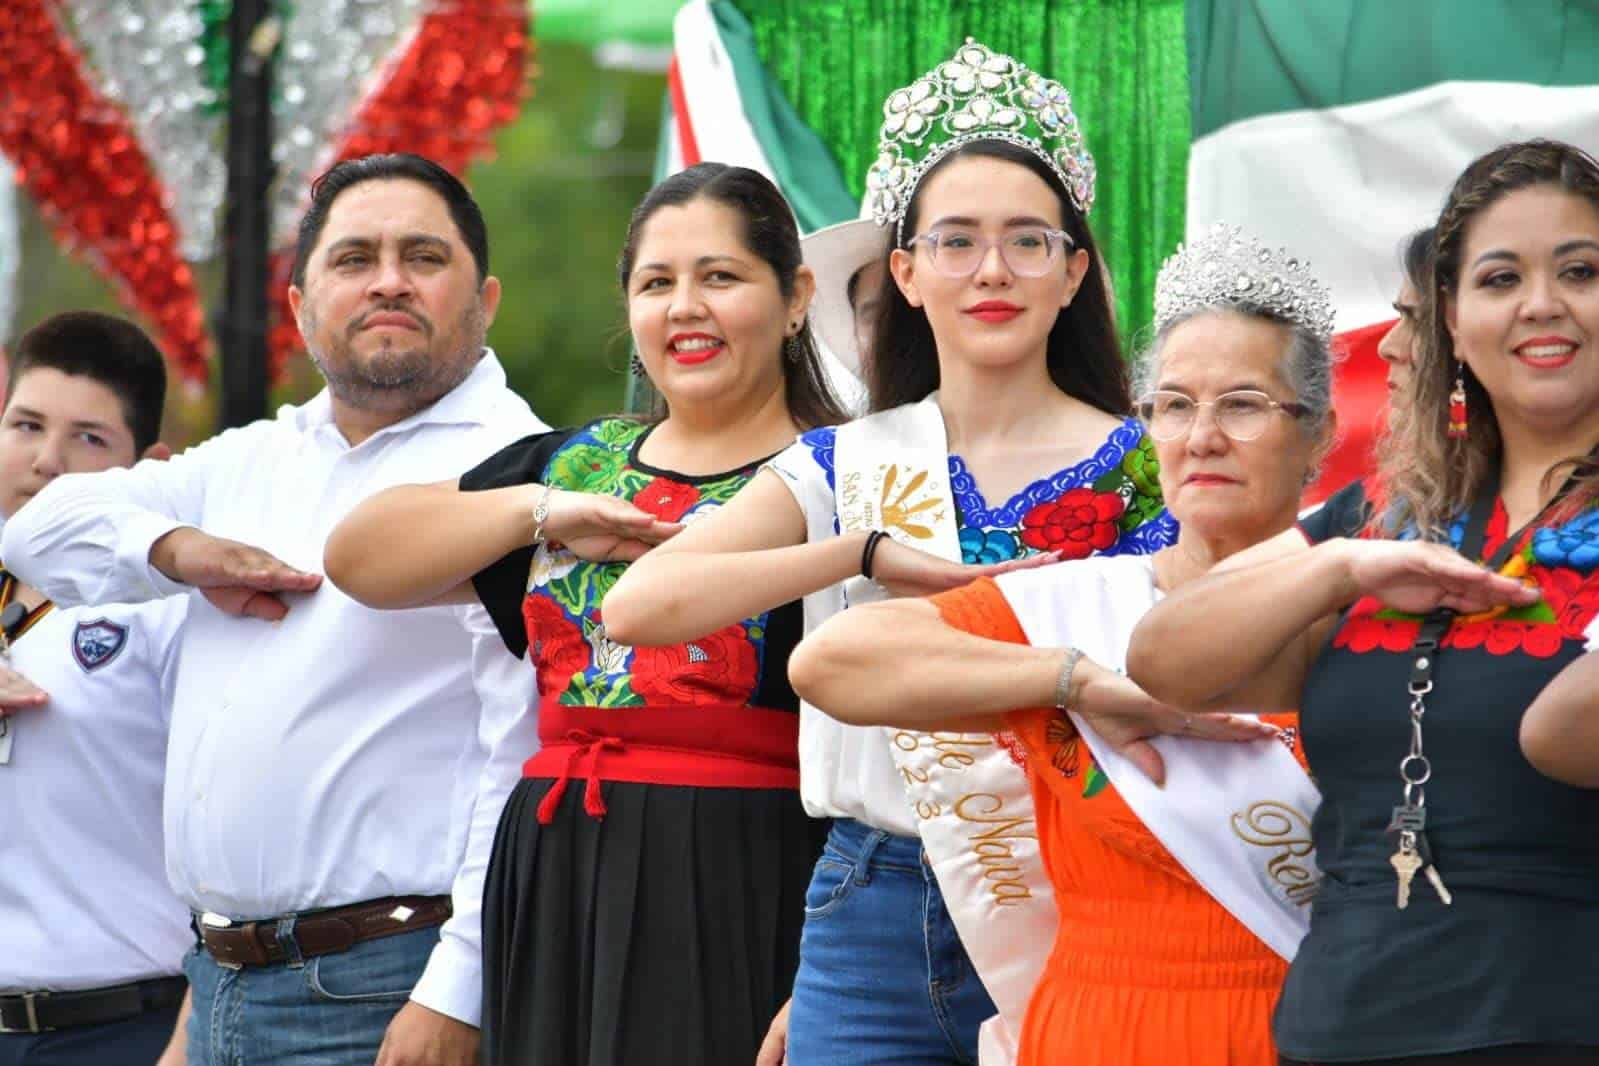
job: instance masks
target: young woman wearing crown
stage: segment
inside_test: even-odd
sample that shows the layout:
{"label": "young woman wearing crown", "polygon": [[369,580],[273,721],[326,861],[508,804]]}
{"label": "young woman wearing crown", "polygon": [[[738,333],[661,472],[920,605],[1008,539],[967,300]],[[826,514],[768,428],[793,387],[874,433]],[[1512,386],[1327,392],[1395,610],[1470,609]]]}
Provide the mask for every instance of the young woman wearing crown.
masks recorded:
{"label": "young woman wearing crown", "polygon": [[[635,563],[606,599],[604,619],[613,638],[638,645],[678,641],[803,596],[808,630],[854,603],[948,590],[977,578],[1060,558],[1148,553],[1174,542],[1177,527],[1161,506],[1152,444],[1136,421],[1087,214],[1095,172],[1064,88],[970,40],[951,58],[885,102],[880,156],[867,177],[875,220],[886,229],[886,271],[869,378],[872,415],[846,426],[807,432],[723,508]],[[786,1048],[790,1065],[977,1061],[980,1024],[1000,1013],[982,1038],[1001,1048],[1013,1038],[1058,924],[1050,883],[1041,865],[1027,776],[1006,746],[988,732],[938,734],[846,726],[805,706],[800,733],[802,795],[810,813],[836,821],[811,886]],[[1161,711],[1135,687],[1111,676],[1078,708],[1092,722]],[[1193,728],[1208,735],[1238,735],[1228,720],[1195,717]],[[760,1061],[779,1061],[784,1018]]]}

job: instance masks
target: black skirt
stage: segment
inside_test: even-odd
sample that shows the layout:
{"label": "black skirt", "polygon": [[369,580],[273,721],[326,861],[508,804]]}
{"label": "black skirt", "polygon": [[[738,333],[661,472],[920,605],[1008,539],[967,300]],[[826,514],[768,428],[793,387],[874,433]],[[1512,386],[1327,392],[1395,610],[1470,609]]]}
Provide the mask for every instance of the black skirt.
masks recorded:
{"label": "black skirt", "polygon": [[691,1066],[750,1066],[772,1018],[789,996],[797,967],[806,889],[826,835],[827,822],[808,818],[793,790],[684,787],[620,782],[602,783],[607,814],[598,821],[583,811],[584,780],[571,780],[551,824],[539,825],[535,810],[554,782],[536,777],[518,784],[501,819],[486,879],[483,925],[484,966],[483,1061],[490,1066]]}

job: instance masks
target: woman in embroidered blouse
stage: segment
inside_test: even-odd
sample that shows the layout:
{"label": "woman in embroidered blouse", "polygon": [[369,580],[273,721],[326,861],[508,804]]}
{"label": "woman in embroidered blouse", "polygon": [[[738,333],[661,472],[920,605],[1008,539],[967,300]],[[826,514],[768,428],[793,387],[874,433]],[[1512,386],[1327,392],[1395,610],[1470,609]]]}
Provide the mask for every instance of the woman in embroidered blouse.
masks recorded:
{"label": "woman in embroidered blouse", "polygon": [[[1426,292],[1411,392],[1380,455],[1375,528],[1362,540],[1333,539],[1295,557],[1206,576],[1154,608],[1135,633],[1127,662],[1132,676],[1157,695],[1188,705],[1299,706],[1307,753],[1324,797],[1312,829],[1324,877],[1307,937],[1290,969],[1274,1023],[1284,1062],[1591,1063],[1599,1056],[1599,1024],[1585,980],[1599,946],[1599,794],[1558,783],[1535,772],[1516,747],[1522,712],[1552,690],[1569,690],[1599,629],[1594,448],[1599,442],[1599,163],[1572,145],[1535,141],[1502,146],[1473,162],[1458,179],[1437,222],[1434,277]],[[1406,838],[1397,823],[1407,802],[1426,811],[1419,834]],[[1412,779],[1426,778],[1424,795],[1403,789],[1401,761]]]}
{"label": "woman in embroidered blouse", "polygon": [[[941,557],[892,540],[875,541],[870,576],[896,594],[934,593],[1013,566],[1018,558],[1149,552],[1175,539],[1175,526],[1160,503],[1152,446],[1130,414],[1129,389],[1085,208],[1091,201],[1092,163],[1059,153],[1060,111],[1051,111],[1055,132],[1029,127],[1049,150],[1021,145],[1012,132],[973,119],[961,136],[871,177],[879,223],[894,229],[869,360],[870,409],[905,411],[933,394],[947,446],[932,461],[947,468],[955,515],[907,496],[927,481],[907,471],[885,502],[904,504],[898,534],[911,542],[943,519],[960,557]],[[780,1062],[785,1050],[792,1066],[887,1061],[976,1062],[979,1025],[996,1013],[924,855],[919,826],[883,732],[846,727],[802,707],[801,791],[810,813],[836,822],[807,897],[807,922],[791,1013],[777,1019],[761,1064]],[[640,560],[606,600],[605,621],[617,638],[643,644],[673,641],[795,597],[807,597],[807,625],[844,606],[841,583],[862,573],[867,531],[838,531],[834,430],[826,428],[806,433],[721,511]],[[896,108],[937,81],[936,99],[960,101],[965,90],[951,81],[978,69],[1023,84],[1030,71],[969,41],[952,60],[888,103],[884,157],[911,150],[893,132],[919,122]],[[1107,687],[1105,704],[1148,703],[1134,688]],[[1061,87],[1042,81],[1050,101],[1065,96]]]}
{"label": "woman in embroidered blouse", "polygon": [[666,646],[629,648],[608,633],[599,608],[629,559],[721,506],[794,434],[839,419],[804,318],[812,289],[791,211],[770,181],[747,169],[704,163],[661,182],[635,210],[619,262],[632,336],[644,369],[666,404],[655,422],[612,417],[513,444],[454,483],[400,488],[378,495],[351,514],[328,541],[327,571],[340,588],[377,607],[406,606],[473,595],[489,608],[512,654],[528,653],[538,673],[540,750],[528,762],[501,820],[484,892],[485,1062],[510,1066],[613,1066],[616,1062],[749,1064],[796,971],[804,890],[826,828],[807,817],[797,798],[797,701],[786,679],[786,660],[802,629],[799,603],[776,601]]}
{"label": "woman in embroidered blouse", "polygon": [[[1163,497],[1182,528],[1177,543],[1151,555],[1087,559],[999,577],[933,597],[864,605],[834,617],[804,640],[790,664],[796,689],[810,702],[849,723],[930,730],[1006,728],[1020,741],[1038,812],[1039,840],[1061,913],[1057,933],[1026,1014],[1019,1063],[1085,1066],[1270,1066],[1276,1061],[1268,1021],[1287,963],[1202,887],[1144,823],[1062,710],[1018,710],[1052,705],[1066,686],[1066,707],[1091,702],[1094,688],[1117,678],[1132,625],[1151,603],[1228,555],[1291,528],[1303,487],[1331,439],[1329,319],[1315,320],[1297,307],[1325,306],[1325,289],[1284,269],[1286,258],[1222,229],[1171,259],[1157,285],[1157,332],[1143,363],[1143,413],[1153,439]],[[1182,287],[1197,267],[1221,268],[1230,286],[1240,267],[1256,271],[1250,293],[1291,295],[1270,307]],[[1292,778],[1304,773],[1269,746],[1237,771],[1254,780],[1276,756]],[[1296,730],[1289,714],[1274,721],[1297,756]],[[1178,792],[1170,803],[1202,806],[1207,795]]]}

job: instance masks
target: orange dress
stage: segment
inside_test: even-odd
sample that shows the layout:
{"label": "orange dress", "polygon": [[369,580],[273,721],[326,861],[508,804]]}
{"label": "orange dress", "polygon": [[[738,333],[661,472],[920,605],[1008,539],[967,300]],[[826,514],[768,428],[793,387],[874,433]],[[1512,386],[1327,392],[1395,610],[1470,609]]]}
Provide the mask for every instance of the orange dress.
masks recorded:
{"label": "orange dress", "polygon": [[[1276,1066],[1269,1022],[1288,964],[1204,891],[1145,827],[1103,775],[1068,719],[1051,710],[1014,712],[1007,719],[1031,780],[1043,861],[1055,891],[1061,921],[1047,965],[1031,998],[1020,1043],[1019,1066]],[[1027,643],[1022,627],[996,584],[987,579],[933,598],[946,622],[959,629],[996,640]],[[1272,715],[1300,757],[1295,715]]]}

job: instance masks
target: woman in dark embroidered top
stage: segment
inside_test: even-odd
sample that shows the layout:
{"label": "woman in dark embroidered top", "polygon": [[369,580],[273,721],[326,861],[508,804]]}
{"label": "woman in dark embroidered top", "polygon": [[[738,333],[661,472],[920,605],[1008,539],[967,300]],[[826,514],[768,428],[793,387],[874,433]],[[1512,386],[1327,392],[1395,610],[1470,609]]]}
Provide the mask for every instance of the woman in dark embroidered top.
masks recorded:
{"label": "woman in dark embroidered top", "polygon": [[1334,538],[1295,556],[1204,577],[1155,607],[1134,632],[1129,673],[1155,695],[1185,705],[1299,706],[1306,753],[1324,795],[1312,830],[1324,876],[1308,934],[1289,972],[1276,1016],[1276,1041],[1289,1062],[1590,1063],[1599,1055],[1599,1022],[1583,983],[1599,944],[1599,795],[1544,778],[1521,756],[1516,735],[1528,705],[1569,686],[1599,631],[1599,473],[1592,454],[1599,441],[1599,162],[1570,144],[1534,141],[1503,146],[1471,163],[1457,181],[1438,221],[1432,282],[1425,293],[1409,404],[1398,407],[1379,465],[1376,529],[1356,539]]}

